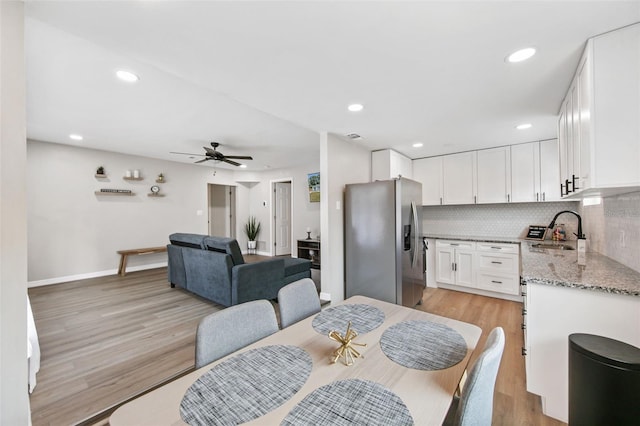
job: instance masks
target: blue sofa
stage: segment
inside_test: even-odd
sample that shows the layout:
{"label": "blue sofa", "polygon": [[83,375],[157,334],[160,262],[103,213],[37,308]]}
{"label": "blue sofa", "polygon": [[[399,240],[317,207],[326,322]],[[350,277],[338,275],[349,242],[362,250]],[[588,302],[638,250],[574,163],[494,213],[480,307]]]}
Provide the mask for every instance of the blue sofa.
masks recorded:
{"label": "blue sofa", "polygon": [[253,300],[266,299],[276,299],[279,289],[291,282],[311,277],[311,261],[304,259],[280,257],[253,263],[245,263],[238,242],[234,239],[194,234],[176,233],[169,236],[170,243],[167,247],[168,255],[168,279],[172,287],[178,286],[207,299],[225,306],[230,306]]}

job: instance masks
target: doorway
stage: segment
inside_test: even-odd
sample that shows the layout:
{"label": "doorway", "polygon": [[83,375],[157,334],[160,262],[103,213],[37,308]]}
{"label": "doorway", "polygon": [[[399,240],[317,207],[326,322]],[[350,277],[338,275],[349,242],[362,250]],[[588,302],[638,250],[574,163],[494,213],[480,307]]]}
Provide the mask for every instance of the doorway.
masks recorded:
{"label": "doorway", "polygon": [[232,186],[212,184],[208,184],[208,231],[209,235],[223,237],[236,238],[235,232],[236,228],[236,187]]}
{"label": "doorway", "polygon": [[272,181],[272,191],[273,197],[272,201],[273,233],[274,248],[273,253],[275,256],[290,255],[292,250],[292,185],[292,179],[278,181]]}

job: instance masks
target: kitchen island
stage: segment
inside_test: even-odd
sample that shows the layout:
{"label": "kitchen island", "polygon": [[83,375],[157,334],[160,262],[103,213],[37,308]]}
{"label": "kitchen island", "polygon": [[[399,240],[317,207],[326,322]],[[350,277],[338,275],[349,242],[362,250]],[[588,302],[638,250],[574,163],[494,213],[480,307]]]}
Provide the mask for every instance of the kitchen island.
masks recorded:
{"label": "kitchen island", "polygon": [[640,347],[640,273],[598,253],[588,251],[586,266],[577,266],[577,252],[573,250],[543,249],[532,247],[533,242],[524,240],[521,244],[521,269],[524,301],[523,318],[524,317],[527,390],[542,397],[543,413],[568,423],[568,336],[573,333],[588,333],[607,337]]}

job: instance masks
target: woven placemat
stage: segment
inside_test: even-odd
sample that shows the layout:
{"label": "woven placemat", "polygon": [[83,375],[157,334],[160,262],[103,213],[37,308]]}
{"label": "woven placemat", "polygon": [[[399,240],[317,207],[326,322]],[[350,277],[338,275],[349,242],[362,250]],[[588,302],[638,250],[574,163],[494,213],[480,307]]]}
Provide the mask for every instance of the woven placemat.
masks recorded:
{"label": "woven placemat", "polygon": [[463,337],[456,331],[445,325],[428,321],[418,321],[414,320],[401,322],[390,327],[383,333],[380,342],[381,349],[389,359],[407,368],[423,370],[436,370],[448,368],[460,362],[467,355],[467,344]]}
{"label": "woven placemat", "polygon": [[413,425],[414,421],[407,407],[395,393],[375,382],[358,379],[350,379],[330,383],[315,390],[308,395],[293,408],[281,423],[281,425],[380,425]]}
{"label": "woven placemat", "polygon": [[331,331],[335,330],[341,332],[346,331],[349,320],[352,324],[352,328],[360,335],[369,332],[378,327],[385,321],[385,315],[381,310],[373,306],[365,304],[346,304],[325,309],[316,316],[313,320],[312,325],[316,332],[323,334],[327,334]]}
{"label": "woven placemat", "polygon": [[186,391],[180,406],[182,420],[191,425],[226,425],[244,423],[255,419],[278,407],[292,397],[305,384],[313,365],[312,360],[308,353],[301,348],[285,345],[275,345],[257,348],[237,355],[215,366],[201,377]]}

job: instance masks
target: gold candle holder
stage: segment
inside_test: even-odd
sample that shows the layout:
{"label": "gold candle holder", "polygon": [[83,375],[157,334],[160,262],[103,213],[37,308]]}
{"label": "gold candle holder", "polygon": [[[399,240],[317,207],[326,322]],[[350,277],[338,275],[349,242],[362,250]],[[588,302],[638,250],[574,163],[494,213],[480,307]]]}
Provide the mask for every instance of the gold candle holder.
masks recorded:
{"label": "gold candle holder", "polygon": [[333,352],[331,359],[331,364],[335,364],[339,358],[342,358],[344,365],[349,366],[353,365],[355,359],[363,356],[351,345],[366,346],[366,344],[352,342],[358,335],[356,331],[351,328],[351,321],[349,321],[347,329],[344,335],[343,335],[336,331],[331,331],[328,335],[331,339],[336,341],[342,345],[339,348]]}

